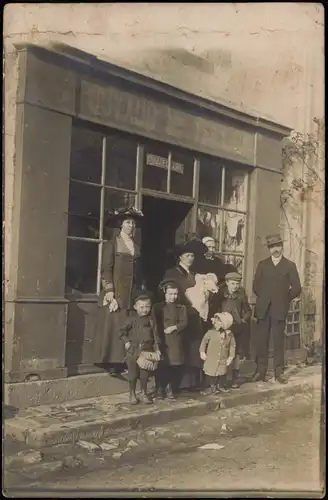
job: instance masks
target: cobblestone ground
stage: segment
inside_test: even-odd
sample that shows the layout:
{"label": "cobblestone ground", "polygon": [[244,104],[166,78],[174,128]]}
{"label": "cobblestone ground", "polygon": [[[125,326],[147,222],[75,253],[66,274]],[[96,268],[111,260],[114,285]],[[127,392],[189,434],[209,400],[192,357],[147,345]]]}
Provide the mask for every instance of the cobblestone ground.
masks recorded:
{"label": "cobblestone ground", "polygon": [[[320,394],[311,392],[288,397],[283,402],[277,401],[219,411],[197,418],[185,419],[159,427],[144,429],[137,428],[104,442],[81,442],[74,445],[59,446],[44,450],[39,460],[35,457],[37,463],[18,469],[14,464],[6,467],[5,488],[25,487],[28,495],[32,496],[32,489],[51,489],[56,496],[55,490],[101,490],[129,488],[188,489],[242,490],[259,489],[298,490],[319,490],[319,476]],[[206,450],[198,447],[209,445],[218,449]]]}

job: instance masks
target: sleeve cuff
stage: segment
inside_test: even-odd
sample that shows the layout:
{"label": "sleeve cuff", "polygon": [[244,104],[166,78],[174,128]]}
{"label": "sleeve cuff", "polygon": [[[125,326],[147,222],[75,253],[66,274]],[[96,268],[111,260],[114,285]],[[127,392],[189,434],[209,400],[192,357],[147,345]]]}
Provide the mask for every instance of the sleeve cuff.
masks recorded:
{"label": "sleeve cuff", "polygon": [[102,280],[102,286],[104,291],[106,292],[110,292],[114,291],[113,283],[110,283],[110,282],[106,280]]}

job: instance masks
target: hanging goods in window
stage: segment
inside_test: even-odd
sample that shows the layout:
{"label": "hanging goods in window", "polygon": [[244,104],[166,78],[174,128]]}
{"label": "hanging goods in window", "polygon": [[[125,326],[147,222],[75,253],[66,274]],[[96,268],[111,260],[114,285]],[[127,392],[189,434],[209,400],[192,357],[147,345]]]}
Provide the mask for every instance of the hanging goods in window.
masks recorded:
{"label": "hanging goods in window", "polygon": [[232,248],[230,247],[240,246],[243,241],[243,235],[244,219],[239,214],[235,213],[226,213],[225,230],[225,238],[227,247]]}

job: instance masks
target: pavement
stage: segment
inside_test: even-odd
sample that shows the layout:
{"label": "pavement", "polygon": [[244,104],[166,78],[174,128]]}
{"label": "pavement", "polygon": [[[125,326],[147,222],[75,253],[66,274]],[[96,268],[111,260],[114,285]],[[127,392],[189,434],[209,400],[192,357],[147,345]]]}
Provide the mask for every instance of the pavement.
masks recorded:
{"label": "pavement", "polygon": [[65,404],[34,407],[21,410],[11,417],[5,419],[4,428],[6,439],[21,443],[32,449],[43,449],[48,446],[85,441],[89,441],[115,437],[117,433],[140,427],[148,427],[155,423],[159,425],[187,417],[203,415],[221,408],[229,408],[246,404],[252,404],[267,400],[273,397],[284,397],[302,391],[307,387],[319,386],[321,382],[321,365],[317,365],[301,369],[293,366],[289,370],[289,383],[285,385],[273,384],[269,382],[264,384],[246,383],[239,389],[222,396],[203,396],[198,393],[192,394],[183,394],[176,400],[155,401],[154,405],[143,405],[131,406],[128,401],[128,394],[123,394],[101,397],[69,402]]}
{"label": "pavement", "polygon": [[[199,416],[191,416],[160,425],[156,420],[149,426],[117,432],[115,438],[101,438],[58,445],[38,450],[30,448],[23,443],[17,443],[15,454],[5,450],[4,487],[7,496],[41,496],[65,498],[76,495],[77,490],[79,497],[116,497],[119,490],[126,497],[161,495],[165,498],[176,496],[187,496],[180,490],[189,490],[191,497],[195,495],[195,490],[208,490],[208,494],[197,497],[245,497],[245,491],[251,492],[250,497],[284,496],[281,491],[295,492],[291,496],[301,498],[322,498],[322,487],[320,465],[325,465],[319,450],[325,451],[320,430],[324,423],[319,372],[299,374],[306,379],[300,390],[288,395],[284,385],[270,397],[255,404],[247,404],[226,408],[220,408]],[[295,386],[295,374],[290,378],[290,384]],[[267,491],[264,496],[259,490]]]}

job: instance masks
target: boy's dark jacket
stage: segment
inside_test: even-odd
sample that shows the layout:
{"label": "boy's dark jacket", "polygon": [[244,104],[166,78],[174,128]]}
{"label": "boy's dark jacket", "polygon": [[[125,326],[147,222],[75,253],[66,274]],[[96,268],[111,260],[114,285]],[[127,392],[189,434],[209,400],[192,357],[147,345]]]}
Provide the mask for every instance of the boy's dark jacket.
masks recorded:
{"label": "boy's dark jacket", "polygon": [[128,354],[138,355],[142,351],[155,351],[159,350],[159,339],[156,320],[153,309],[149,315],[141,317],[134,311],[130,311],[119,330],[119,334],[121,339],[124,343],[129,342],[131,343],[131,347],[128,352]]}
{"label": "boy's dark jacket", "polygon": [[235,324],[240,324],[245,323],[249,321],[251,317],[251,309],[249,304],[247,295],[244,288],[241,287],[232,295],[229,294],[227,285],[224,285],[218,292],[217,302],[219,307],[219,312],[229,312],[233,317]]}

